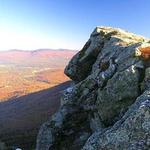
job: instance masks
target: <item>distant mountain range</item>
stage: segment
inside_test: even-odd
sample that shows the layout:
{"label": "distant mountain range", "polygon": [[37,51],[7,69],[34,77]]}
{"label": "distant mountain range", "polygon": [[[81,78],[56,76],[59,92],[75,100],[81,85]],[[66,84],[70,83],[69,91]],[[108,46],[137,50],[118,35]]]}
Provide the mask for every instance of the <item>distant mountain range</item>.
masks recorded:
{"label": "distant mountain range", "polygon": [[0,64],[10,64],[26,66],[37,66],[35,67],[42,66],[44,63],[44,67],[47,63],[47,66],[61,67],[65,65],[67,60],[74,55],[77,51],[73,50],[63,49],[56,49],[58,50],[50,49],[39,49],[31,51],[23,50],[18,50],[14,49],[16,50],[0,51]]}

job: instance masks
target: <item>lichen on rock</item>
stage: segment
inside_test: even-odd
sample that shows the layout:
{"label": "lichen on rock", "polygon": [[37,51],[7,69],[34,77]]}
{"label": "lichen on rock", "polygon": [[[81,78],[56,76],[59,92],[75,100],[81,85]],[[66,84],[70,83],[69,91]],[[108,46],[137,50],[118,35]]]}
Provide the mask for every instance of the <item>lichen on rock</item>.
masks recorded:
{"label": "lichen on rock", "polygon": [[57,113],[52,116],[47,122],[42,125],[37,138],[37,150],[105,150],[114,150],[118,149],[123,150],[146,150],[150,148],[150,90],[150,59],[143,59],[141,55],[137,55],[137,49],[146,43],[149,44],[149,39],[139,36],[123,30],[109,27],[97,27],[92,33],[89,39],[81,51],[78,52],[71,60],[65,69],[65,73],[76,83],[71,87],[65,90],[61,100],[61,106]]}

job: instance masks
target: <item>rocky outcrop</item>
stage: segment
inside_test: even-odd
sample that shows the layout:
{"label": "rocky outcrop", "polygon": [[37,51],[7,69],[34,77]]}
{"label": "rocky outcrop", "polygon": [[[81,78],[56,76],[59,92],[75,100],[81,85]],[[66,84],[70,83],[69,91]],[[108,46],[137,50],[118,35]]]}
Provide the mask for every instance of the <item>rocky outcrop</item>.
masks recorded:
{"label": "rocky outcrop", "polygon": [[76,54],[65,69],[65,73],[76,83],[73,86],[65,90],[62,98],[61,99],[61,106],[59,110],[52,118],[42,125],[37,138],[37,150],[78,150],[76,149],[85,150],[114,150],[118,149],[123,150],[146,150],[150,148],[150,59],[144,57],[138,52],[145,44],[150,47],[150,40],[123,30],[109,27],[96,27],[96,28],[91,35],[90,38],[81,51]]}

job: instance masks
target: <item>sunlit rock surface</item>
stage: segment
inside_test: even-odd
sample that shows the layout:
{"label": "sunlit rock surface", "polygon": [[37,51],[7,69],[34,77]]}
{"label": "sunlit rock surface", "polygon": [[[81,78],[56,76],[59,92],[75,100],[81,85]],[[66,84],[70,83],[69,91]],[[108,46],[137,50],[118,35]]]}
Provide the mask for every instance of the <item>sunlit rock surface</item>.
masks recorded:
{"label": "sunlit rock surface", "polygon": [[129,150],[148,150],[150,147],[150,71],[150,59],[143,57],[144,56],[136,53],[143,44],[150,44],[150,40],[123,30],[109,27],[96,27],[89,39],[81,51],[78,52],[71,60],[65,69],[65,73],[73,80],[75,84],[64,92],[64,95],[61,99],[62,104],[58,112],[45,123],[42,125],[37,138],[37,150],[105,150]]}

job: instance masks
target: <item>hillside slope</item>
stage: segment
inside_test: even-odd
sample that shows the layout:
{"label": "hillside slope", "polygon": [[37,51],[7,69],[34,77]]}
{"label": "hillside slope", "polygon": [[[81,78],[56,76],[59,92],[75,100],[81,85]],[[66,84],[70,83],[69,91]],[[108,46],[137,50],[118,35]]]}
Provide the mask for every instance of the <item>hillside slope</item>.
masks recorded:
{"label": "hillside slope", "polygon": [[64,68],[65,66],[71,58],[77,51],[65,50],[60,50],[40,49],[42,50],[28,51],[16,50],[4,51],[0,51],[0,101],[4,101],[13,97],[18,97],[31,93],[35,92],[52,87],[60,83],[67,81],[68,79],[69,78],[64,75]]}
{"label": "hillside slope", "polygon": [[[74,80],[76,84],[68,88],[61,99],[61,107],[58,112],[53,115],[50,119],[41,126],[37,139],[37,143],[36,150],[148,150],[150,147],[150,40],[123,30],[109,27],[97,27],[91,34],[90,38],[81,51],[75,55],[66,67],[65,72],[70,78]],[[144,49],[148,49],[148,52],[144,53]]]}
{"label": "hillside slope", "polygon": [[24,149],[25,150],[30,150],[33,145],[35,148],[35,144],[36,138],[39,128],[43,122],[47,120],[53,113],[57,111],[60,105],[60,96],[63,90],[70,86],[71,83],[72,82],[68,81],[54,87],[31,94],[21,97],[3,102],[0,103],[0,139],[10,146],[11,148],[12,146],[16,147],[20,147]]}

